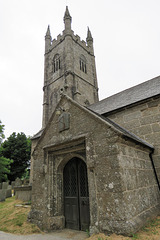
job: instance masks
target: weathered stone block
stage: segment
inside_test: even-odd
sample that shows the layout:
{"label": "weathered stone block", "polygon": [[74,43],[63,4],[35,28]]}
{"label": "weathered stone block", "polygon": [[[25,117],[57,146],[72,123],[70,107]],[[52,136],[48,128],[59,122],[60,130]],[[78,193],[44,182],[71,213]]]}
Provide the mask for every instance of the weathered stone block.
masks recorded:
{"label": "weathered stone block", "polygon": [[160,132],[160,127],[159,123],[154,123],[156,124],[152,124],[152,128],[153,132]]}
{"label": "weathered stone block", "polygon": [[124,118],[124,122],[130,122],[131,120],[131,122],[135,119],[139,119],[141,116],[141,112],[139,111],[133,111],[135,112],[125,115],[124,114],[123,120]]}
{"label": "weathered stone block", "polygon": [[158,99],[152,100],[147,103],[147,105],[149,108],[156,107],[157,107],[160,103],[159,97]]}
{"label": "weathered stone block", "polygon": [[128,129],[133,129],[141,126],[139,119],[136,119],[129,122],[125,123],[124,124],[125,128]]}
{"label": "weathered stone block", "polygon": [[123,183],[126,187],[126,190],[132,190],[136,188],[137,186],[137,181],[136,170],[134,169],[124,169],[123,171],[122,180],[123,178]]}
{"label": "weathered stone block", "polygon": [[158,107],[151,107],[153,108],[149,108],[145,110],[142,112],[142,116],[146,116],[158,114],[159,112],[159,111]]}
{"label": "weathered stone block", "polygon": [[146,125],[150,124],[154,122],[154,116],[146,116],[148,117],[143,117],[139,119],[139,120],[141,124],[142,125]]}
{"label": "weathered stone block", "polygon": [[63,216],[57,216],[55,217],[50,217],[49,220],[49,224],[48,229],[56,230],[59,229],[63,229],[65,226],[65,217]]}
{"label": "weathered stone block", "polygon": [[141,137],[147,134],[152,133],[152,130],[150,125],[146,125],[148,126],[142,126],[139,128],[134,129],[132,130],[134,134],[138,135],[136,136],[141,136]]}
{"label": "weathered stone block", "polygon": [[159,144],[160,142],[160,136],[159,132],[155,132],[153,135],[153,133],[149,134],[146,133],[145,138],[146,141],[152,144]]}
{"label": "weathered stone block", "polygon": [[160,122],[160,114],[158,113],[159,114],[155,114],[153,117],[153,122]]}
{"label": "weathered stone block", "polygon": [[149,155],[148,151],[144,152],[146,151],[142,151],[138,150],[137,153],[137,155],[138,159],[147,160],[151,160],[149,159]]}

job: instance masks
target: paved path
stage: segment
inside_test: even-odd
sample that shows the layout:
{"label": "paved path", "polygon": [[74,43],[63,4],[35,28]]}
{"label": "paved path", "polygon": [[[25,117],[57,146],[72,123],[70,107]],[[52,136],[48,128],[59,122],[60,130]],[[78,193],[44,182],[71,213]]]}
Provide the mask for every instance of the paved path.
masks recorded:
{"label": "paved path", "polygon": [[53,233],[36,234],[28,235],[18,235],[7,233],[3,233],[5,232],[0,231],[0,240],[83,240],[87,238],[87,234],[85,232],[81,232],[72,230],[65,229],[65,230],[53,232]]}

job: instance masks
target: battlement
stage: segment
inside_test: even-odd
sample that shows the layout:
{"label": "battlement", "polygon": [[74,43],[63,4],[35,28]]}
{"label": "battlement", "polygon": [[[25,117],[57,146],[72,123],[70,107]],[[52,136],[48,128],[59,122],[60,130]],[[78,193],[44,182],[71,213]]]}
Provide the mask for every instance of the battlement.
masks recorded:
{"label": "battlement", "polygon": [[64,35],[63,37],[60,33],[57,37],[57,39],[53,39],[51,43],[51,49],[55,47],[61,42],[64,40]]}
{"label": "battlement", "polygon": [[70,35],[75,42],[77,43],[87,51],[91,50],[90,49],[86,42],[87,41],[81,40],[80,36],[76,34],[75,36],[73,31],[71,31],[71,34],[68,34],[66,35],[65,31],[63,31],[63,33],[58,35],[56,39],[55,37],[51,42],[51,45],[49,51],[53,49],[54,48],[64,40],[66,36],[67,36]]}
{"label": "battlement", "polygon": [[83,39],[82,41],[79,35],[73,35],[72,37],[75,42],[76,42],[81,46],[87,51],[89,51],[89,48],[87,44]]}

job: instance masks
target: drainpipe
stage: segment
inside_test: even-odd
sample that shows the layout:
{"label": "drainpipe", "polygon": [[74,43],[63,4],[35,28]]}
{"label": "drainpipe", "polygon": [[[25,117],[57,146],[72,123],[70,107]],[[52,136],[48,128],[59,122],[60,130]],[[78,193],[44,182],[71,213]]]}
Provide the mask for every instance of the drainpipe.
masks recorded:
{"label": "drainpipe", "polygon": [[160,192],[160,184],[157,174],[153,160],[152,155],[154,153],[154,149],[153,148],[150,154],[149,152],[149,155],[152,165],[155,176],[158,186]]}

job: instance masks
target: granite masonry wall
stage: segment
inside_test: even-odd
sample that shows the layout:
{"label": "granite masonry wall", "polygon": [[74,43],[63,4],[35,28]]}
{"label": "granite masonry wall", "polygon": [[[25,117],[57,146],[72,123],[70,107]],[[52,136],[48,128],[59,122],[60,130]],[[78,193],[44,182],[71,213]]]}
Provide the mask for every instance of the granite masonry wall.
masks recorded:
{"label": "granite masonry wall", "polygon": [[135,134],[154,146],[155,150],[154,151],[153,157],[154,163],[156,167],[157,173],[160,182],[160,96],[159,96],[152,98],[142,102],[143,103],[138,103],[131,106],[126,107],[115,112],[106,114],[106,116],[107,116],[114,121],[131,132]]}

